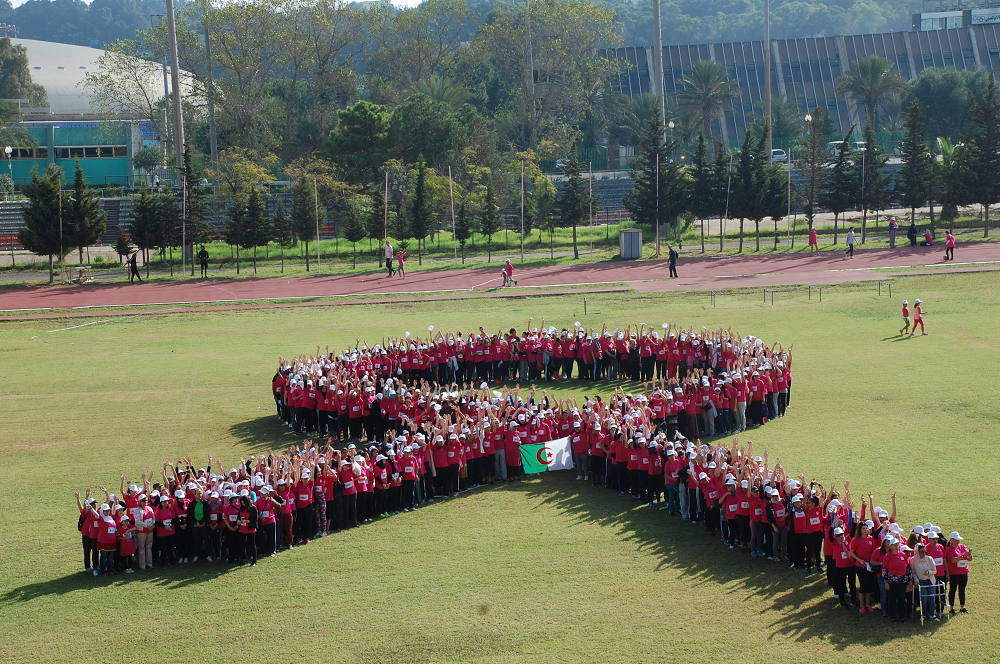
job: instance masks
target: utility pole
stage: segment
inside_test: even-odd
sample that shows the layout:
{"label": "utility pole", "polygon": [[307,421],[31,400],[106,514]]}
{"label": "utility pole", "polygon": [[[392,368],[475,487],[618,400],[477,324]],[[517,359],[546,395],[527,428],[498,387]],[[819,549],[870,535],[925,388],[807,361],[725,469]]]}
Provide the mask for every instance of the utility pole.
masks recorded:
{"label": "utility pole", "polygon": [[[521,262],[524,263],[524,208],[525,198],[524,175],[524,163],[522,159],[521,164],[521,184],[520,182],[521,190],[520,192],[521,196],[521,213],[520,246]],[[449,178],[450,176],[450,167],[449,169]]]}
{"label": "utility pole", "polygon": [[183,155],[184,143],[179,75],[178,53],[175,21],[174,0],[166,0],[168,29],[169,52],[171,67],[171,81],[173,89],[174,147],[178,174],[183,172]]}
{"label": "utility pole", "polygon": [[662,41],[661,14],[660,0],[652,0],[653,20],[654,25],[653,38],[654,43],[653,64],[653,74],[654,80],[653,91],[659,98],[659,103],[661,114],[661,121],[665,120],[665,99],[662,52],[663,48]]}
{"label": "utility pole", "polygon": [[[765,86],[764,96],[765,114],[765,118],[769,128],[772,122],[771,111],[771,54],[770,21],[769,17],[770,11],[770,0],[764,0],[764,19],[765,23],[764,38],[764,50]],[[768,154],[768,164],[772,164],[773,131],[769,131],[767,144]]]}
{"label": "utility pole", "polygon": [[214,101],[214,91],[213,72],[210,39],[210,28],[209,24],[210,0],[206,0],[204,9],[202,22],[204,34],[205,46],[205,51],[207,66],[207,77],[208,89],[207,102],[209,121],[210,154],[213,168],[217,168],[218,162],[217,137]]}
{"label": "utility pole", "polygon": [[456,227],[453,185],[452,170],[450,164],[448,168],[449,176],[449,187],[450,197],[451,215],[453,235],[454,262],[458,262],[457,248]]}
{"label": "utility pole", "polygon": [[320,231],[319,218],[318,195],[318,186],[316,178],[314,176],[314,202],[315,206],[316,228],[317,263],[317,270],[320,265]]}

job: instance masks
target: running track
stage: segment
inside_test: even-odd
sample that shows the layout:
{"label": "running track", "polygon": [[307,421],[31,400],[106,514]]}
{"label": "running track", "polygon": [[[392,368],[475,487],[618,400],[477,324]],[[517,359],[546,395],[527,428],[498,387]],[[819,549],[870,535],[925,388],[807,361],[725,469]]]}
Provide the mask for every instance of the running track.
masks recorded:
{"label": "running track", "polygon": [[[982,243],[959,248],[957,264],[942,263],[943,248],[911,248],[858,251],[854,260],[846,259],[841,252],[826,252],[811,256],[807,254],[727,257],[685,258],[678,263],[679,279],[667,279],[666,261],[614,262],[514,269],[519,286],[532,288],[517,294],[557,294],[560,287],[571,286],[597,290],[611,289],[612,284],[623,283],[639,292],[700,291],[799,284],[823,285],[877,279],[912,274],[1000,270],[1000,244]],[[480,297],[500,285],[499,262],[495,267],[461,270],[413,272],[404,281],[379,274],[255,279],[217,281],[40,287],[0,292],[0,310],[6,314],[0,321],[41,314],[47,309],[77,310],[69,315],[89,315],[88,308],[146,305],[175,306],[194,303],[225,303],[239,307],[239,301],[327,297],[340,298],[322,304],[347,302],[351,296],[404,295],[445,299],[443,293],[466,292],[446,297]],[[882,271],[887,267],[927,267],[942,265],[947,267],[891,273]]]}

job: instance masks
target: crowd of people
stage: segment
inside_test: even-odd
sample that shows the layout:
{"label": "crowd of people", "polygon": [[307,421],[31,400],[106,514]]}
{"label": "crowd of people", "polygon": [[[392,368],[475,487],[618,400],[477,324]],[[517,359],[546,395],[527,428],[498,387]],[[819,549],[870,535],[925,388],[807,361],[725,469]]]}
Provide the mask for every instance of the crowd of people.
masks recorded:
{"label": "crowd of people", "polygon": [[[406,336],[374,345],[280,361],[272,383],[278,419],[299,433],[321,436],[277,453],[255,454],[228,469],[213,457],[200,469],[188,457],[130,483],[123,473],[118,496],[100,487],[104,500],[77,494],[86,571],[96,576],[204,561],[255,565],[259,556],[270,556],[331,534],[457,496],[463,491],[522,478],[521,445],[569,439],[577,478],[703,527],[735,551],[784,563],[795,573],[824,573],[840,605],[905,621],[917,612],[932,621],[945,610],[955,611],[956,592],[963,612],[971,552],[957,531],[944,538],[942,529],[929,522],[905,532],[897,523],[895,494],[889,511],[875,505],[871,492],[856,505],[846,481],[841,489],[787,474],[779,459],[773,465],[748,442],[700,439],[740,432],[786,414],[791,392],[791,349],[725,331],[693,333],[667,325],[664,337],[641,326],[612,331],[556,330],[486,334],[439,333],[425,340]],[[530,379],[593,380],[638,377],[632,393],[614,385],[608,398],[559,399],[544,390],[497,383],[522,375]]]}

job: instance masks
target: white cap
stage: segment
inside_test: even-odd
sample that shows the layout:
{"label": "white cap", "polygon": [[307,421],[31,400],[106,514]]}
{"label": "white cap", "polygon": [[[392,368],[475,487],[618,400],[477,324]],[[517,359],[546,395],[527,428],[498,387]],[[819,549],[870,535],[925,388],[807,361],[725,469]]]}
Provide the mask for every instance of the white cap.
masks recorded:
{"label": "white cap", "polygon": [[960,541],[963,539],[960,535],[958,531],[952,531],[949,535],[949,539],[957,540]]}
{"label": "white cap", "polygon": [[176,498],[184,498],[186,493],[182,490],[175,490],[174,494]]}
{"label": "white cap", "polygon": [[840,527],[836,527],[833,531],[834,535],[840,535],[844,534],[844,530]]}

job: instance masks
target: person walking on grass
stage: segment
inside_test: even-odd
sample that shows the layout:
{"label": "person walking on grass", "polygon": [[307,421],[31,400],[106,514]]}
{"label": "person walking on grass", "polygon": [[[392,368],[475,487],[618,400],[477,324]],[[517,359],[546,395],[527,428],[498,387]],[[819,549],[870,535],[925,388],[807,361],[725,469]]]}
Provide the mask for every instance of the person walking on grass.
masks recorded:
{"label": "person walking on grass", "polygon": [[139,283],[143,283],[137,268],[137,252],[133,252],[127,260],[129,269],[129,282],[133,284],[133,279],[138,279]]}
{"label": "person walking on grass", "polygon": [[852,259],[854,258],[855,239],[855,235],[853,227],[850,227],[847,236],[847,249],[844,254]]}
{"label": "person walking on grass", "polygon": [[919,324],[921,328],[922,336],[928,336],[924,329],[924,325],[922,317],[921,300],[915,298],[914,309],[914,317],[912,330],[909,336],[914,336],[917,324]]}
{"label": "person walking on grass", "polygon": [[902,312],[904,327],[900,329],[899,334],[904,335],[908,334],[910,330],[910,312],[907,300],[904,300],[903,303]]}
{"label": "person walking on grass", "polygon": [[669,278],[677,278],[678,276],[676,269],[676,262],[679,256],[678,252],[675,249],[672,245],[668,244],[669,274]]}
{"label": "person walking on grass", "polygon": [[199,252],[197,256],[200,262],[200,266],[201,278],[207,278],[208,268],[209,255],[204,245],[202,245]]}

